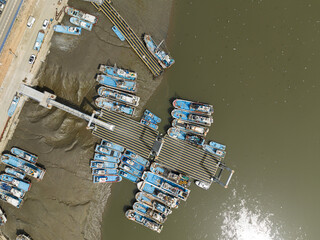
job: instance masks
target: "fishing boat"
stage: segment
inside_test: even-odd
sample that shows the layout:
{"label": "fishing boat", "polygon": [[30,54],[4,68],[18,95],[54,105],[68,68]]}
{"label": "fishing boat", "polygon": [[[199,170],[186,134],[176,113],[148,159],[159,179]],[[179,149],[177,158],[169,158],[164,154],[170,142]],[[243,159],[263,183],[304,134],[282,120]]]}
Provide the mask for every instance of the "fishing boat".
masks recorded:
{"label": "fishing boat", "polygon": [[158,125],[155,124],[151,122],[146,120],[147,119],[142,118],[140,121],[141,124],[142,122],[142,124],[147,126],[155,130],[158,130]]}
{"label": "fishing boat", "polygon": [[208,116],[196,114],[189,112],[176,109],[174,109],[171,113],[172,117],[176,119],[180,119],[184,121],[192,122],[198,124],[209,126],[213,123],[213,118],[210,116]]}
{"label": "fishing boat", "polygon": [[76,17],[71,17],[70,20],[71,23],[79,27],[87,30],[90,31],[92,30],[93,24],[82,20]]}
{"label": "fishing boat", "polygon": [[106,155],[117,158],[120,158],[121,157],[121,153],[118,151],[116,151],[105,146],[97,145],[95,149],[95,152],[102,153],[100,154]]}
{"label": "fishing boat", "polygon": [[153,122],[151,123],[157,124],[161,122],[161,118],[157,116],[153,113],[146,109],[144,112],[143,118],[147,120],[148,121]]}
{"label": "fishing boat", "polygon": [[33,163],[37,163],[38,158],[39,157],[35,155],[26,151],[16,147],[12,147],[10,151],[11,151],[12,154],[20,158],[28,161]]}
{"label": "fishing boat", "polygon": [[95,153],[94,156],[94,160],[97,161],[104,161],[114,163],[119,163],[120,161],[118,157],[107,156],[103,154],[101,154]]}
{"label": "fishing boat", "polygon": [[158,61],[160,65],[164,68],[168,68],[169,67],[175,62],[166,52],[160,49],[160,46],[162,42],[157,46],[153,40],[150,35],[145,34],[144,37],[144,42],[145,42],[148,49],[151,53]]}
{"label": "fishing boat", "polygon": [[13,100],[12,101],[8,110],[8,116],[11,117],[12,117],[15,111],[19,101],[20,97],[18,96],[14,96]]}
{"label": "fishing boat", "polygon": [[26,175],[33,177],[38,180],[42,180],[44,176],[46,171],[43,169],[33,164],[28,161],[21,159],[10,154],[3,154],[1,157],[1,162],[11,167],[16,168],[23,171]]}
{"label": "fishing boat", "polygon": [[195,183],[197,186],[203,189],[208,190],[210,187],[212,182],[210,183],[205,182],[197,180],[196,179]]}
{"label": "fishing boat", "polygon": [[141,181],[137,183],[137,186],[140,191],[145,192],[151,195],[159,201],[172,208],[178,208],[180,201],[178,198],[172,196],[166,192],[145,181]]}
{"label": "fishing boat", "polygon": [[21,179],[24,179],[25,178],[25,174],[21,171],[8,167],[6,168],[5,169],[5,173],[7,173],[15,176]]}
{"label": "fishing boat", "polygon": [[17,187],[22,190],[26,192],[31,188],[31,183],[26,181],[27,180],[22,180],[11,175],[7,174],[1,174],[0,177],[0,181],[5,182]]}
{"label": "fishing boat", "polygon": [[0,208],[0,226],[3,226],[7,221],[7,219],[3,210]]}
{"label": "fishing boat", "polygon": [[96,183],[107,183],[118,182],[122,181],[122,177],[117,175],[100,176],[97,176],[93,175],[93,182]]}
{"label": "fishing boat", "polygon": [[142,179],[160,189],[168,193],[173,196],[177,197],[184,201],[186,201],[190,193],[190,190],[175,183],[161,176],[155,174],[151,172],[144,172],[142,176]]}
{"label": "fishing boat", "polygon": [[198,135],[193,134],[189,132],[186,132],[179,128],[178,128],[173,127],[169,128],[167,132],[169,136],[176,139],[183,140],[190,142],[190,143],[198,146],[202,146],[205,142],[205,139],[202,137]]}
{"label": "fishing boat", "polygon": [[63,33],[73,35],[80,35],[81,33],[81,28],[79,27],[68,26],[58,25],[54,25],[53,28],[54,31],[59,33]]}
{"label": "fishing boat", "polygon": [[214,148],[224,151],[226,150],[226,146],[222,144],[212,141],[210,141],[209,144],[211,146]]}
{"label": "fishing boat", "polygon": [[131,167],[132,167],[138,170],[138,171],[142,171],[141,172],[145,170],[146,168],[145,166],[137,162],[136,161],[125,156],[122,156],[120,160],[124,163],[125,163]]}
{"label": "fishing boat", "polygon": [[108,76],[102,74],[98,74],[96,78],[96,81],[103,85],[117,89],[119,89],[125,91],[132,92],[132,93],[136,92],[136,82],[122,79],[118,79]]}
{"label": "fishing boat", "polygon": [[125,151],[124,150],[124,147],[123,147],[120,145],[113,143],[109,141],[103,140],[102,139],[100,145],[102,146],[109,147],[107,148],[115,150],[121,152]]}
{"label": "fishing boat", "polygon": [[149,170],[155,174],[162,176],[175,183],[178,184],[183,187],[189,187],[191,184],[190,178],[180,173],[179,173],[172,171],[158,163],[154,162],[155,163],[152,163]]}
{"label": "fishing boat", "polygon": [[220,158],[224,158],[226,154],[226,152],[222,150],[215,148],[207,144],[204,144],[203,147],[204,150],[214,155],[215,157]]}
{"label": "fishing boat", "polygon": [[0,189],[9,193],[18,198],[23,198],[25,194],[25,191],[22,190],[8,183],[0,181]]}
{"label": "fishing boat", "polygon": [[98,18],[90,14],[84,12],[80,10],[76,9],[72,7],[67,6],[65,9],[65,13],[72,17],[75,17],[80,19],[91,23],[95,25],[97,23],[98,19]]}
{"label": "fishing boat", "polygon": [[113,66],[102,65],[102,63],[99,67],[99,71],[100,71],[103,73],[112,77],[115,77],[121,79],[131,80],[133,81],[137,79],[137,73],[134,72],[129,70],[118,68],[116,66],[112,67]]}
{"label": "fishing boat", "polygon": [[108,175],[114,175],[118,174],[118,170],[113,168],[92,168],[92,175],[97,175],[95,176],[101,175],[99,176],[103,175],[101,176]]}
{"label": "fishing boat", "polygon": [[133,210],[127,210],[125,214],[125,215],[128,219],[140,224],[150,229],[151,230],[155,231],[159,233],[160,233],[163,227],[161,224],[157,223],[153,220],[144,216],[141,215]]}
{"label": "fishing boat", "polygon": [[214,110],[213,106],[208,104],[197,102],[190,101],[181,99],[175,99],[173,102],[173,106],[178,109],[183,110],[194,112],[200,114],[204,114],[209,115],[213,114]]}
{"label": "fishing boat", "polygon": [[139,105],[140,97],[127,93],[122,92],[117,90],[108,88],[103,86],[102,86],[98,88],[98,93],[101,97],[105,97],[111,99],[111,100],[115,100],[123,103],[137,107]]}
{"label": "fishing boat", "polygon": [[134,107],[128,106],[124,104],[120,103],[116,101],[110,100],[107,98],[102,97],[98,97],[95,101],[95,103],[97,107],[112,111],[126,115],[131,117],[132,116],[133,116],[135,109]]}
{"label": "fishing boat", "polygon": [[167,216],[151,208],[151,207],[140,202],[135,202],[133,205],[133,209],[138,213],[143,216],[150,218],[158,223],[163,224],[167,218]]}
{"label": "fishing boat", "polygon": [[119,170],[118,175],[129,180],[130,181],[136,183],[141,179],[139,178],[138,177],[123,170]]}
{"label": "fishing boat", "polygon": [[22,199],[18,198],[7,192],[2,190],[0,190],[0,200],[1,200],[10,204],[17,208],[19,208],[22,202]]}
{"label": "fishing boat", "polygon": [[108,162],[104,161],[91,161],[90,166],[92,168],[117,168],[117,164],[115,163]]}
{"label": "fishing boat", "polygon": [[169,207],[162,203],[154,197],[151,195],[145,192],[138,192],[135,196],[136,200],[139,202],[141,202],[162,213],[167,216],[168,215],[172,213],[172,211]]}
{"label": "fishing boat", "polygon": [[132,151],[128,149],[127,148],[123,155],[128,157],[128,158],[132,159],[138,163],[142,165],[146,168],[149,167],[150,163],[148,160],[136,154]]}
{"label": "fishing boat", "polygon": [[123,35],[118,29],[116,26],[113,26],[112,29],[121,41],[125,41],[125,37]]}
{"label": "fishing boat", "polygon": [[172,126],[183,130],[184,131],[199,135],[205,137],[209,131],[209,128],[207,127],[195,124],[186,122],[180,119],[174,119],[172,123]]}
{"label": "fishing boat", "polygon": [[142,171],[140,171],[133,167],[127,164],[122,162],[122,163],[119,164],[119,168],[120,168],[127,172],[128,173],[129,173],[139,178],[143,177],[142,176]]}

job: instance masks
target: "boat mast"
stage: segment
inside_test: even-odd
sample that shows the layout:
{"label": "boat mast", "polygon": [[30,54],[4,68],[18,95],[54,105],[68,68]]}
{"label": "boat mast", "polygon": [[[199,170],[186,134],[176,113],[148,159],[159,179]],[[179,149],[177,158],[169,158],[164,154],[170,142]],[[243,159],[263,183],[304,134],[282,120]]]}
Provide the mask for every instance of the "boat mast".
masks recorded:
{"label": "boat mast", "polygon": [[156,50],[159,49],[159,48],[164,41],[163,39],[157,47]]}

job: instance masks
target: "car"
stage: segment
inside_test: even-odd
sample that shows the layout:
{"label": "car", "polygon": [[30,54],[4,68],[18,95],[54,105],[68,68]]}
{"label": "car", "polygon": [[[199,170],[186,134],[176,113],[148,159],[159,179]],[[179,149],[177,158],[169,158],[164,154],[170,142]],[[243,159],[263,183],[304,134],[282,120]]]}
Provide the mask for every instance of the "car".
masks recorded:
{"label": "car", "polygon": [[32,54],[29,59],[29,64],[33,64],[35,61],[36,56],[33,54]]}
{"label": "car", "polygon": [[27,27],[30,28],[32,27],[35,21],[35,18],[31,16],[30,15],[27,23]]}
{"label": "car", "polygon": [[45,19],[42,26],[42,29],[45,29],[43,30],[47,29],[49,22],[47,19]]}

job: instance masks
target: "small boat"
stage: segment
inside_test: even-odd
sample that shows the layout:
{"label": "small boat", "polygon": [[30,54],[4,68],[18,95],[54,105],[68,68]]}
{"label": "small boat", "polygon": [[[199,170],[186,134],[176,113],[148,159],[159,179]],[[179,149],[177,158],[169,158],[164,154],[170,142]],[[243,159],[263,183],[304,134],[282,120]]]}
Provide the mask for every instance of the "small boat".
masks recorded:
{"label": "small boat", "polygon": [[136,161],[125,156],[122,156],[120,160],[124,163],[136,169],[141,172],[145,170],[146,168],[145,166],[137,162]]}
{"label": "small boat", "polygon": [[95,25],[97,23],[98,19],[98,18],[92,15],[79,10],[72,7],[67,6],[65,9],[65,13],[72,17],[75,17],[80,19],[91,23]]}
{"label": "small boat", "polygon": [[104,161],[91,161],[90,166],[92,168],[117,168],[117,164],[115,163],[108,162]]}
{"label": "small boat", "polygon": [[172,126],[183,130],[187,132],[188,132],[205,137],[209,131],[209,128],[207,127],[195,124],[186,122],[182,120],[178,119],[174,119],[172,123]]}
{"label": "small boat", "polygon": [[31,186],[31,183],[26,181],[27,180],[22,180],[11,175],[7,174],[1,174],[0,177],[0,181],[5,182],[17,187],[18,188],[26,192],[30,190]]}
{"label": "small boat", "polygon": [[143,116],[145,120],[146,118],[146,120],[151,122],[155,124],[157,124],[161,122],[161,118],[157,116],[148,110],[147,109],[144,111],[144,115]]}
{"label": "small boat", "polygon": [[3,226],[7,221],[7,219],[3,210],[0,208],[0,226]]}
{"label": "small boat", "polygon": [[19,208],[22,202],[22,199],[18,198],[7,192],[2,190],[0,190],[0,200],[1,200],[10,204],[17,208]]}
{"label": "small boat", "polygon": [[96,183],[107,183],[118,182],[122,181],[122,177],[117,175],[100,176],[97,176],[93,175],[93,182]]}
{"label": "small boat", "polygon": [[139,105],[140,97],[127,93],[126,93],[113,89],[102,86],[98,88],[98,94],[102,97],[104,97],[124,103],[130,105],[137,107]]}
{"label": "small boat", "polygon": [[25,194],[25,191],[22,190],[8,183],[0,181],[0,189],[9,193],[18,198],[23,198]]}
{"label": "small boat", "polygon": [[73,35],[80,35],[81,33],[81,28],[79,27],[68,26],[58,25],[54,25],[53,29],[55,32],[68,34]]}
{"label": "small boat", "polygon": [[160,46],[162,42],[157,46],[153,40],[150,35],[145,34],[144,38],[144,42],[145,42],[148,49],[151,53],[158,61],[160,65],[164,68],[168,68],[169,67],[175,63],[174,59],[173,59],[164,51],[160,49]]}
{"label": "small boat", "polygon": [[162,213],[166,215],[166,216],[172,213],[172,211],[169,207],[162,203],[154,197],[151,195],[145,192],[138,192],[135,196],[136,200],[145,204]]}
{"label": "small boat", "polygon": [[100,154],[106,155],[117,158],[120,158],[121,157],[121,153],[118,151],[116,151],[105,146],[97,145],[95,149],[95,152],[102,153]]}
{"label": "small boat", "polygon": [[118,29],[116,26],[113,26],[112,29],[121,41],[125,41],[125,37],[123,35]]}
{"label": "small boat", "polygon": [[87,30],[90,31],[92,30],[93,24],[82,20],[76,17],[71,17],[70,20],[71,23],[79,27]]}
{"label": "small boat", "polygon": [[140,181],[140,177],[139,179],[138,177],[123,170],[119,170],[118,175],[123,177],[124,178],[125,178],[134,183],[138,183],[136,182]]}
{"label": "small boat", "polygon": [[196,114],[189,112],[176,109],[174,109],[171,113],[172,117],[176,119],[180,119],[184,121],[192,122],[197,124],[209,126],[213,123],[213,118],[210,116],[208,116]]}
{"label": "small boat", "polygon": [[163,203],[167,206],[173,208],[178,208],[180,201],[178,198],[174,197],[160,189],[155,187],[155,186],[145,181],[141,181],[137,183],[137,186],[140,191],[145,192],[151,195],[157,199],[159,201]]}
{"label": "small boat", "polygon": [[96,176],[100,175],[104,176],[102,175],[114,175],[118,174],[118,170],[117,169],[109,168],[92,168],[92,175],[96,175]]}
{"label": "small boat", "polygon": [[150,163],[148,160],[136,154],[130,150],[126,149],[126,150],[123,155],[127,156],[128,158],[132,159],[138,163],[142,165],[146,168],[149,167]]}
{"label": "small boat", "polygon": [[173,106],[178,109],[183,110],[189,111],[200,114],[204,114],[209,115],[213,114],[214,110],[213,106],[208,104],[197,102],[190,101],[181,99],[175,99],[173,102]]}
{"label": "small boat", "polygon": [[100,144],[102,146],[109,147],[107,148],[115,150],[121,152],[125,151],[124,150],[124,147],[123,147],[120,145],[110,142],[111,141],[102,140]]}
{"label": "small boat", "polygon": [[140,121],[141,124],[142,122],[142,124],[147,126],[155,130],[158,130],[158,125],[155,124],[151,122],[146,120],[147,119],[142,118]]}
{"label": "small boat", "polygon": [[14,96],[14,97],[8,110],[8,116],[11,117],[12,117],[15,111],[19,101],[20,97],[18,96]]}
{"label": "small boat", "polygon": [[20,158],[28,161],[33,163],[37,163],[38,158],[39,157],[35,155],[26,151],[16,147],[12,147],[11,149],[11,153],[14,155],[15,155]]}
{"label": "small boat", "polygon": [[31,237],[28,236],[24,234],[19,234],[16,238],[16,240],[32,240]]}
{"label": "small boat", "polygon": [[136,202],[133,204],[133,208],[135,211],[143,216],[150,218],[158,223],[163,224],[167,218],[167,216],[162,213],[159,212],[151,208],[151,207],[140,202]]}
{"label": "small boat", "polygon": [[124,104],[120,103],[116,101],[110,100],[107,98],[102,97],[98,97],[95,101],[95,103],[97,107],[112,111],[126,115],[131,117],[132,116],[133,116],[135,109],[134,107],[128,106]]}
{"label": "small boat", "polygon": [[204,144],[203,147],[204,150],[214,155],[215,157],[220,158],[224,158],[226,154],[226,152],[222,150],[215,148],[207,144]]}
{"label": "small boat", "polygon": [[119,164],[119,168],[120,168],[127,172],[128,173],[133,175],[139,178],[143,177],[142,176],[142,171],[140,171],[129,165],[122,162],[122,163]]}
{"label": "small boat", "polygon": [[140,215],[140,214],[133,210],[127,210],[125,214],[125,215],[128,219],[140,224],[150,229],[151,230],[155,231],[159,233],[160,233],[163,227],[161,224],[157,223],[153,220],[144,216]]}
{"label": "small boat", "polygon": [[208,190],[210,188],[211,184],[211,183],[204,182],[202,181],[196,180],[195,183],[197,186],[203,189]]}
{"label": "small boat", "polygon": [[121,79],[132,80],[133,81],[137,79],[137,73],[136,73],[132,71],[115,67],[104,65],[101,64],[99,67],[99,71],[100,71],[105,74],[109,76],[119,78],[117,79]]}
{"label": "small boat", "polygon": [[21,171],[8,167],[6,168],[5,169],[5,173],[7,173],[15,176],[21,179],[24,179],[25,178],[25,174]]}
{"label": "small boat", "polygon": [[226,146],[222,144],[212,141],[210,141],[209,144],[211,146],[214,148],[224,151],[226,150]]}
{"label": "small boat", "polygon": [[120,162],[119,158],[110,156],[105,156],[107,155],[95,153],[94,156],[94,160],[97,161],[104,161],[113,163],[117,163],[116,164]]}
{"label": "small boat", "polygon": [[96,81],[103,85],[114,88],[134,93],[136,92],[136,82],[122,79],[118,79],[108,76],[102,74],[98,74],[96,78]]}
{"label": "small boat", "polygon": [[203,137],[193,134],[189,132],[186,132],[181,129],[173,127],[170,127],[167,132],[169,136],[176,139],[183,140],[187,141],[198,146],[202,146],[205,142],[205,140]]}

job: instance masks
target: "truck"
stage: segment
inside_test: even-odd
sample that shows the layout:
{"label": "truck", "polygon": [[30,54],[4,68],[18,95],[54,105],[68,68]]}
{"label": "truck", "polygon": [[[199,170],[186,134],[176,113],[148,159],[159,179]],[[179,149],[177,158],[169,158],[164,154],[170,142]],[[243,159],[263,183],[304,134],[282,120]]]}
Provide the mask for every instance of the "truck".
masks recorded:
{"label": "truck", "polygon": [[37,51],[39,51],[43,41],[44,37],[45,34],[43,30],[40,30],[38,33],[35,44],[34,45],[33,49]]}

